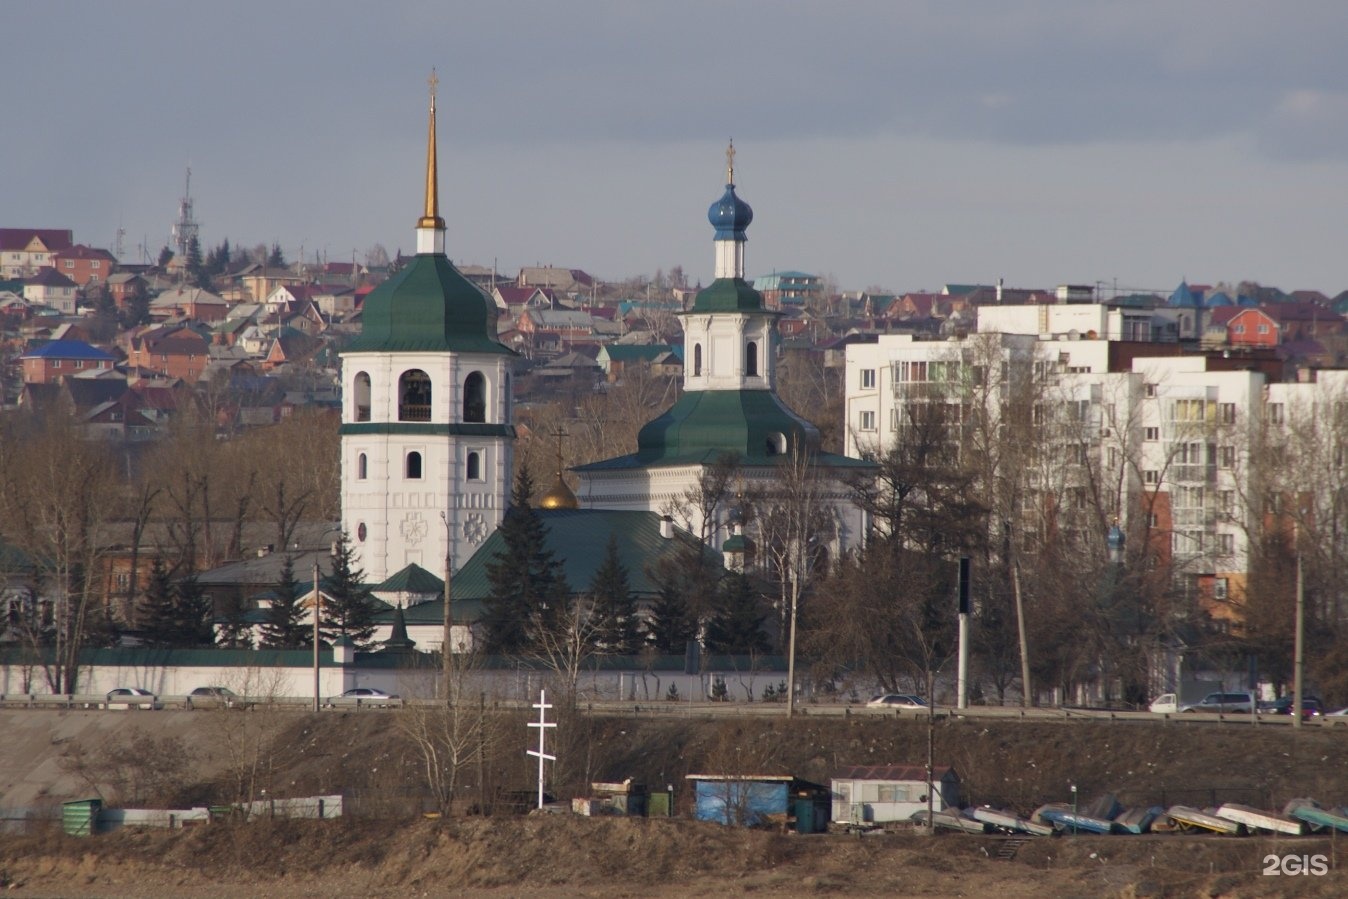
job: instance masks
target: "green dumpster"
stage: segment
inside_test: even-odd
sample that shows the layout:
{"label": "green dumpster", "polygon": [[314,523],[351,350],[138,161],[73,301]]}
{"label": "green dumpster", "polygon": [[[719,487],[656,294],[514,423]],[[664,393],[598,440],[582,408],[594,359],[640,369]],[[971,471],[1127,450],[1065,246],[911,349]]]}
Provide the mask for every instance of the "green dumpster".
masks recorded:
{"label": "green dumpster", "polygon": [[71,801],[63,803],[62,818],[64,833],[73,836],[89,836],[95,833],[97,829],[97,820],[102,801],[96,798]]}

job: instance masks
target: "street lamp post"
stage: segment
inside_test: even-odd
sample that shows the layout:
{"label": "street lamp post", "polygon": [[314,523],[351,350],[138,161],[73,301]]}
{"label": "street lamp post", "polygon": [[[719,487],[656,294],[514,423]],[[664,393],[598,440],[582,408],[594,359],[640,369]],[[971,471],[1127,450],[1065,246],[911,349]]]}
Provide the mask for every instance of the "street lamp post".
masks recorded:
{"label": "street lamp post", "polygon": [[[1111,612],[1116,612],[1118,585],[1125,557],[1125,536],[1116,517],[1106,535],[1109,563],[1108,583],[1109,593],[1107,599]],[[1110,629],[1119,625],[1119,615],[1111,614]],[[1101,670],[1103,676],[1106,667],[1102,659]],[[1108,691],[1108,683],[1106,679],[1105,688]]]}
{"label": "street lamp post", "polygon": [[316,557],[313,564],[313,606],[312,610],[313,622],[313,711],[317,713],[320,709],[320,629],[321,595],[319,581],[319,564]]}

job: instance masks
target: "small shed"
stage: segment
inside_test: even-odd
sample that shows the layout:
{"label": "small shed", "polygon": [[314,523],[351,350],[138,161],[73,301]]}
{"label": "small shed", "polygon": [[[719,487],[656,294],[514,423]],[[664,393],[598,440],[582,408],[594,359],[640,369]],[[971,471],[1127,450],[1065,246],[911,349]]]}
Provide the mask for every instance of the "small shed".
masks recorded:
{"label": "small shed", "polygon": [[[832,778],[832,819],[839,822],[854,823],[882,823],[909,820],[916,811],[926,811],[928,790],[926,765],[853,766],[840,769]],[[938,765],[932,768],[932,809],[936,811],[959,806],[960,779],[953,767]]]}
{"label": "small shed", "polygon": [[826,832],[828,822],[828,805],[830,793],[827,787],[787,775],[746,775],[742,776],[691,774],[686,778],[693,782],[695,791],[695,817],[699,820],[750,827],[778,824],[793,832],[802,833]]}

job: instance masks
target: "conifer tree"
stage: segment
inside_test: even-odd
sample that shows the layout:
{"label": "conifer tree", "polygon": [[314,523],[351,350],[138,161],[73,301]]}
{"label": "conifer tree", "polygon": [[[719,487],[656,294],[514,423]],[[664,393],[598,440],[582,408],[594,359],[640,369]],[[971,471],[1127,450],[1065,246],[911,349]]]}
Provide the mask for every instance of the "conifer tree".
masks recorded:
{"label": "conifer tree", "polygon": [[144,592],[137,609],[137,617],[142,639],[148,646],[165,647],[174,645],[175,631],[176,598],[168,570],[161,558],[156,557],[153,561]]}
{"label": "conifer tree", "polygon": [[332,559],[330,573],[322,582],[323,601],[322,606],[321,638],[330,642],[343,635],[362,648],[369,644],[375,629],[374,618],[376,607],[374,599],[363,583],[364,571],[354,567],[354,552],[347,534],[343,531]]}
{"label": "conifer tree", "polygon": [[301,592],[295,574],[293,556],[286,555],[277,586],[272,590],[273,598],[264,623],[261,628],[263,646],[269,648],[296,648],[312,646],[312,629],[303,623],[305,611]]}
{"label": "conifer tree", "polygon": [[173,645],[184,647],[214,646],[215,638],[212,603],[199,583],[196,572],[190,572],[175,587],[174,617],[177,630],[177,637]]}
{"label": "conifer tree", "polygon": [[681,591],[673,585],[662,585],[655,600],[651,605],[649,619],[643,624],[646,641],[661,654],[682,655],[686,650],[688,642],[696,637],[696,624]]}
{"label": "conifer tree", "polygon": [[521,468],[512,491],[511,505],[501,522],[500,531],[505,546],[486,567],[492,594],[484,602],[483,620],[488,653],[516,653],[531,644],[530,625],[547,627],[564,618],[568,607],[566,593],[568,589],[560,565],[546,545],[547,527],[530,503],[534,484],[527,470]]}
{"label": "conifer tree", "polygon": [[282,250],[278,242],[274,242],[272,246],[266,263],[268,267],[278,268],[286,266],[286,261]]}
{"label": "conifer tree", "polygon": [[630,588],[629,576],[619,557],[616,535],[611,533],[607,542],[604,559],[595,573],[590,586],[596,648],[608,654],[629,655],[635,653],[639,645],[636,604]]}
{"label": "conifer tree", "polygon": [[729,572],[723,580],[718,607],[707,622],[706,643],[709,651],[724,654],[746,654],[769,651],[770,645],[763,627],[766,617],[761,595],[748,575],[743,572]]}

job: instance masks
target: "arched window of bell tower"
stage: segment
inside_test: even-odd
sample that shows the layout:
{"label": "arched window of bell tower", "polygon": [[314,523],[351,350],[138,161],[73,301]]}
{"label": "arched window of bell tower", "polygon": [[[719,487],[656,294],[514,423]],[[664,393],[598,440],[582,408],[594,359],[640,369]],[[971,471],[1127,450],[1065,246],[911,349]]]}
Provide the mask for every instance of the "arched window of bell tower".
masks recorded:
{"label": "arched window of bell tower", "polygon": [[753,341],[749,341],[746,346],[745,355],[745,375],[749,377],[756,377],[758,374],[758,348],[757,343]]}
{"label": "arched window of bell tower", "polygon": [[463,392],[463,421],[467,423],[485,423],[486,409],[486,390],[485,377],[479,372],[474,371],[468,375],[464,383]]}
{"label": "arched window of bell tower", "polygon": [[410,480],[422,479],[422,454],[417,451],[412,451],[407,454],[406,459],[405,477]]}
{"label": "arched window of bell tower", "polygon": [[367,479],[368,471],[368,462],[366,453],[359,453],[357,463],[357,479],[362,480]]}
{"label": "arched window of bell tower", "polygon": [[403,373],[399,380],[399,421],[427,422],[431,421],[432,393],[431,378],[423,371],[414,369]]}
{"label": "arched window of bell tower", "polygon": [[702,374],[702,347],[700,343],[694,344],[694,376],[699,378]]}
{"label": "arched window of bell tower", "polygon": [[354,397],[355,415],[354,420],[358,422],[367,422],[371,420],[371,383],[369,374],[363,371],[357,373],[354,379]]}

